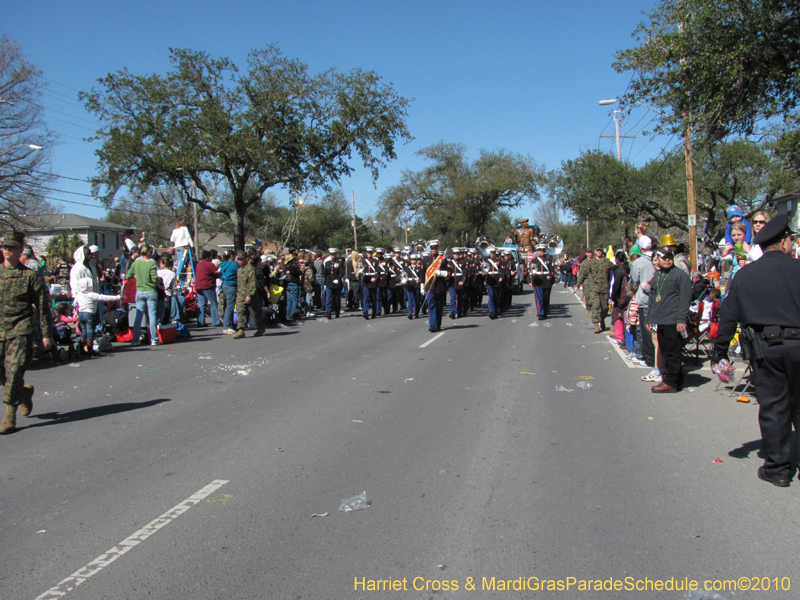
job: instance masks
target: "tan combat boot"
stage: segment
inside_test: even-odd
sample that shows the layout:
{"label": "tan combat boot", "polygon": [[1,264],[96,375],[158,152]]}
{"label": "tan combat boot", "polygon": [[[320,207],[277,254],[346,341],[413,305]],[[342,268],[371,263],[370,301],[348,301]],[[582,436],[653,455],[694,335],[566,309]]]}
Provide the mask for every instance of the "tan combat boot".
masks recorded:
{"label": "tan combat boot", "polygon": [[602,331],[601,325],[599,323],[595,323],[595,329],[594,333],[596,334],[600,334]]}
{"label": "tan combat boot", "polygon": [[231,337],[234,339],[242,339],[246,337],[245,330],[243,329],[238,329],[236,333]]}
{"label": "tan combat boot", "polygon": [[0,434],[6,434],[14,432],[16,429],[16,416],[17,406],[13,405],[6,405],[6,409],[5,416],[3,420],[0,424]]}
{"label": "tan combat boot", "polygon": [[23,389],[23,398],[20,405],[20,411],[21,415],[27,417],[31,414],[32,410],[32,399],[34,392],[34,387],[31,385],[25,385]]}

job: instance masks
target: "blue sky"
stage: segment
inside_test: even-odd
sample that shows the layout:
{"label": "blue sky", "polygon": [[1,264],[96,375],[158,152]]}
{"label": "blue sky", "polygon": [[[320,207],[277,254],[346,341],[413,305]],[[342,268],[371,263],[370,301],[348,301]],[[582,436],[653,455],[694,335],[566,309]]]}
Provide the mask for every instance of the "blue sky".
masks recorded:
{"label": "blue sky", "polygon": [[[332,66],[345,71],[357,67],[376,71],[404,97],[413,98],[407,123],[415,141],[398,148],[398,159],[381,172],[376,188],[366,170],[360,169],[342,185],[348,199],[354,189],[361,215],[373,210],[382,191],[399,181],[403,168],[420,169],[424,164],[414,152],[439,140],[464,143],[473,158],[480,149],[503,149],[530,156],[550,169],[590,147],[614,151],[613,140],[598,138],[599,134],[613,135],[608,107],[598,106],[598,100],[623,94],[631,74],[618,74],[611,68],[614,52],[632,45],[632,29],[655,4],[653,0],[595,2],[575,0],[557,2],[527,1],[398,1],[384,0],[340,2],[309,0],[218,3],[205,1],[65,2],[28,1],[12,3],[4,9],[2,31],[19,44],[28,60],[38,65],[50,84],[45,93],[46,119],[62,139],[52,152],[52,169],[62,177],[54,187],[70,192],[89,194],[89,184],[81,181],[96,173],[95,145],[81,140],[94,132],[97,121],[81,107],[75,91],[90,89],[99,77],[125,67],[135,74],[165,73],[169,68],[169,47],[189,48],[228,57],[243,68],[248,51],[276,43],[285,55],[308,63],[312,73]],[[623,123],[623,134],[639,133],[636,140],[623,140],[622,155],[639,164],[659,155],[666,140],[645,138],[640,131],[654,115],[641,108]],[[52,198],[82,202],[92,206],[62,204],[62,210],[102,218],[106,211],[91,198],[53,191]],[[513,212],[515,217],[530,216],[534,207],[528,204]]]}

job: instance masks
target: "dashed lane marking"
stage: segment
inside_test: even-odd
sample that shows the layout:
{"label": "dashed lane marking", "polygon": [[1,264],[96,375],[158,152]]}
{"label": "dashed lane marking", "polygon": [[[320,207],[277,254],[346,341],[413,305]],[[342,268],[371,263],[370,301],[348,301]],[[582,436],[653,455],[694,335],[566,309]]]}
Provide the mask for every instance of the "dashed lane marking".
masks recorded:
{"label": "dashed lane marking", "polygon": [[442,331],[430,339],[426,342],[419,346],[421,348],[425,348],[426,347],[439,338],[443,336],[446,332]]}
{"label": "dashed lane marking", "polygon": [[148,524],[65,579],[36,598],[38,600],[62,598],[75,588],[96,574],[169,523],[227,483],[227,480],[215,480]]}

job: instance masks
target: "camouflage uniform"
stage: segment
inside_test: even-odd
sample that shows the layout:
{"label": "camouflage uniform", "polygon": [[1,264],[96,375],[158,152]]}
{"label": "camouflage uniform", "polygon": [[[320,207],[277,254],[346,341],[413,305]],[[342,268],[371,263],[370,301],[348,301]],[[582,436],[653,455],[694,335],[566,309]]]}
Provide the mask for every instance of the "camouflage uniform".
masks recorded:
{"label": "camouflage uniform", "polygon": [[584,281],[584,291],[587,309],[591,311],[591,315],[592,321],[595,325],[599,325],[601,330],[605,328],[604,321],[605,316],[608,310],[608,300],[610,273],[614,265],[607,259],[592,259],[592,265],[585,275],[582,267],[579,277],[579,284]]}
{"label": "camouflage uniform", "polygon": [[[236,298],[238,320],[237,329],[237,336],[244,337],[244,332],[249,316],[252,315],[259,332],[263,333],[263,314],[261,300],[257,288],[257,275],[255,267],[252,264],[248,263],[239,268],[237,274],[237,300]],[[245,299],[249,296],[250,300],[249,304],[245,303]]]}
{"label": "camouflage uniform", "polygon": [[[49,295],[40,275],[20,263],[16,268],[8,268],[0,262],[0,348],[2,352],[2,364],[0,364],[0,384],[4,385],[3,402],[8,406],[5,423],[10,419],[8,412],[12,412],[11,427],[6,431],[13,431],[17,406],[25,403],[29,414],[30,399],[33,389],[29,386],[24,386],[24,373],[31,363],[34,338],[40,334],[33,326],[34,308],[42,308],[42,330],[48,338],[52,338],[54,329],[49,304]],[[3,239],[9,244],[11,239],[21,242],[22,235],[6,233]]]}

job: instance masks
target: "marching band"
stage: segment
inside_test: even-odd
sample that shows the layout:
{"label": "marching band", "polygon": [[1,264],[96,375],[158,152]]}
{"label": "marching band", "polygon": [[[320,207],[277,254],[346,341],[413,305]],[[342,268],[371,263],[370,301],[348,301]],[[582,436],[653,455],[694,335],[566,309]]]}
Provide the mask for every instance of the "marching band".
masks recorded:
{"label": "marching band", "polygon": [[[355,251],[340,258],[337,248],[329,248],[323,263],[325,288],[324,306],[326,318],[340,317],[342,295],[349,310],[361,310],[363,318],[368,320],[384,314],[404,312],[410,321],[427,314],[430,333],[440,331],[447,302],[449,319],[463,318],[482,305],[484,294],[488,295],[488,317],[494,321],[512,304],[512,294],[518,282],[516,259],[510,248],[496,247],[487,238],[480,238],[475,248],[455,247],[450,252],[440,253],[438,240],[414,242],[414,246],[387,249],[367,246],[362,254]],[[527,266],[529,281],[534,291],[539,320],[547,318],[551,289],[558,273],[552,258],[562,249],[551,244],[537,243],[534,257],[523,255],[518,259],[528,258]]]}

